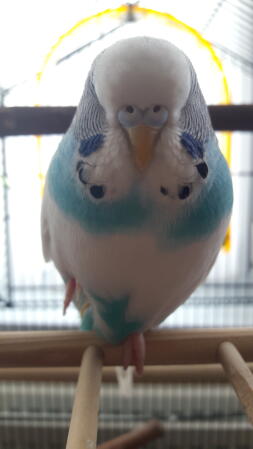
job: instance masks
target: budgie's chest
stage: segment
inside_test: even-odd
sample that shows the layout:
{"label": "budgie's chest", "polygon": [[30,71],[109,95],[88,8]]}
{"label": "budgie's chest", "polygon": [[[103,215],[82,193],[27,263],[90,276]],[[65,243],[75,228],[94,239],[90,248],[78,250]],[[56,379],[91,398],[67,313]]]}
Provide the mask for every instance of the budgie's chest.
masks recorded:
{"label": "budgie's chest", "polygon": [[[207,182],[200,184],[199,190],[190,192],[189,199],[186,191],[179,197],[181,187],[189,186],[189,182],[171,180],[170,171],[162,161],[160,169],[156,167],[144,176],[137,178],[131,170],[124,172],[124,164],[103,177],[100,170],[90,170],[89,165],[93,165],[92,159],[81,162],[75,158],[65,145],[64,154],[58,153],[52,162],[48,175],[47,186],[47,203],[51,241],[50,256],[62,274],[75,277],[94,305],[94,314],[95,326],[102,335],[115,341],[120,341],[130,333],[144,329],[158,323],[188,297],[208,272],[214,261],[224,236],[232,206],[232,193],[230,177],[226,163],[220,153],[214,148],[208,159],[209,173]],[[159,173],[159,178],[153,174]]]}
{"label": "budgie's chest", "polygon": [[[230,212],[232,200],[232,193],[230,175],[223,157],[215,145],[209,151],[206,158],[209,169],[208,180],[196,179],[196,168],[190,163],[192,171],[175,170],[173,157],[159,154],[144,174],[138,175],[129,161],[129,154],[120,143],[116,150],[103,153],[99,158],[83,158],[75,150],[76,143],[72,136],[67,135],[55,156],[49,169],[47,182],[49,193],[63,213],[71,219],[75,220],[87,231],[98,236],[120,232],[149,231],[155,233],[162,246],[181,245],[195,238],[200,238],[212,232],[222,217]],[[183,160],[176,163],[177,167],[185,164]]]}

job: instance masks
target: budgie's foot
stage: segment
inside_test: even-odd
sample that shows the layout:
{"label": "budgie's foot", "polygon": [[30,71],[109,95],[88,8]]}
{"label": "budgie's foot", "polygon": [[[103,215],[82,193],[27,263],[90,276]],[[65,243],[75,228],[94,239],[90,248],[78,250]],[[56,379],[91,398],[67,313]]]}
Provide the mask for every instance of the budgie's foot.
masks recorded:
{"label": "budgie's foot", "polygon": [[66,284],[66,290],[64,302],[63,311],[63,315],[65,315],[67,309],[70,303],[73,299],[74,294],[76,289],[76,282],[74,278],[70,278]]}
{"label": "budgie's foot", "polygon": [[144,364],[146,348],[145,341],[144,337],[142,333],[136,333],[129,336],[123,345],[123,365],[125,370],[131,365],[135,366],[136,371],[138,375],[142,375],[143,373]]}

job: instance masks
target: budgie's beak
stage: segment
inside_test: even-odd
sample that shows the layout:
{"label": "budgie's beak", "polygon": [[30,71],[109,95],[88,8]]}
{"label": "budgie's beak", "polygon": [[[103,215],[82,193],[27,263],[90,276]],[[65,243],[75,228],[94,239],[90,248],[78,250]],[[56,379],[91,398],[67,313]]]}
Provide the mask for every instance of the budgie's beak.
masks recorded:
{"label": "budgie's beak", "polygon": [[132,145],[134,158],[137,168],[141,171],[147,167],[151,161],[153,156],[155,144],[155,139],[159,130],[146,125],[138,125],[138,126],[130,128],[127,130]]}

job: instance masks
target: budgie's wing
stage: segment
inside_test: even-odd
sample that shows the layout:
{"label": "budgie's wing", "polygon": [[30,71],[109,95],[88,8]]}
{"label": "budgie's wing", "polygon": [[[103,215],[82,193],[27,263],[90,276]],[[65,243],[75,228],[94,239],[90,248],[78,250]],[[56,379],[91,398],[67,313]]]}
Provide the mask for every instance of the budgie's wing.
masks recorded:
{"label": "budgie's wing", "polygon": [[208,167],[204,159],[205,154],[204,153],[204,145],[201,143],[189,133],[183,132],[181,136],[181,143],[182,145],[185,149],[187,153],[191,156],[194,161],[195,159],[195,165],[198,172],[201,177],[201,178],[205,179],[207,177],[208,173]]}
{"label": "budgie's wing", "polygon": [[[49,194],[46,186],[43,200],[41,216],[41,228],[42,248],[44,257],[46,261],[51,261],[56,262],[54,256],[55,256],[54,251],[51,244],[51,236],[50,231],[49,220],[52,220],[54,216],[52,209],[52,201],[50,201]],[[58,270],[65,284],[67,292],[68,281],[71,281],[75,283],[75,287],[68,300],[66,300],[66,292],[65,296],[64,309],[64,313],[71,301],[73,300],[82,317],[86,311],[89,301],[88,297],[79,284],[75,282],[75,279],[70,276],[66,270],[64,270],[62,265],[61,270],[58,266]]]}
{"label": "budgie's wing", "polygon": [[[48,198],[49,193],[47,189],[47,184],[50,184],[51,181],[50,176],[47,181],[44,193],[41,215],[41,228],[42,248],[45,261],[53,260],[53,256],[50,249],[50,236],[49,223],[53,216],[48,209],[50,208]],[[93,153],[100,149],[103,144],[104,140],[104,134],[95,134],[88,138],[84,139],[80,139],[79,148],[79,154],[82,159],[86,159]],[[65,138],[63,138],[59,146],[58,151],[62,149],[66,144]],[[73,143],[70,139],[70,145]],[[80,170],[82,167],[80,164]]]}
{"label": "budgie's wing", "polygon": [[[89,299],[75,278],[75,267],[71,265],[67,267],[64,260],[61,246],[64,240],[62,237],[64,232],[66,241],[70,242],[73,237],[70,232],[71,228],[64,225],[65,218],[63,213],[58,210],[58,206],[61,206],[61,200],[64,195],[60,197],[54,196],[52,199],[51,188],[55,180],[52,179],[52,171],[49,170],[45,187],[41,213],[41,234],[43,255],[46,261],[52,260],[55,264],[65,283],[66,287],[66,292],[64,304],[64,310],[66,310],[70,302],[74,299],[76,305],[82,317],[86,310],[86,306],[89,301]],[[84,139],[78,139],[78,146],[79,160],[77,166],[78,175],[81,181],[85,184],[85,159],[89,159],[90,155],[100,149],[104,142],[104,138],[103,134],[96,134]],[[65,155],[71,149],[71,154],[76,143],[70,132],[63,137],[56,154],[58,158]],[[62,171],[62,176],[57,180],[61,183],[66,183],[66,177]],[[61,234],[61,238],[57,238],[57,234]],[[60,191],[62,190],[60,185]]]}

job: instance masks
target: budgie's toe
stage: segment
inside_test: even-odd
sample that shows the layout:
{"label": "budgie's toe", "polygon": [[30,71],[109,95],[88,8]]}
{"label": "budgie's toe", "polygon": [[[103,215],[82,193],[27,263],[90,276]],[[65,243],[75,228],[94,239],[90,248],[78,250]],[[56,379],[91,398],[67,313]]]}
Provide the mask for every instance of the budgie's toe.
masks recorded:
{"label": "budgie's toe", "polygon": [[145,341],[144,337],[142,333],[134,333],[127,338],[123,345],[123,365],[125,369],[131,365],[135,366],[136,371],[138,375],[142,375],[144,366],[146,348]]}
{"label": "budgie's toe", "polygon": [[66,284],[66,291],[64,301],[63,312],[63,314],[64,316],[69,305],[73,298],[76,288],[76,282],[74,278],[72,278],[68,280]]}

